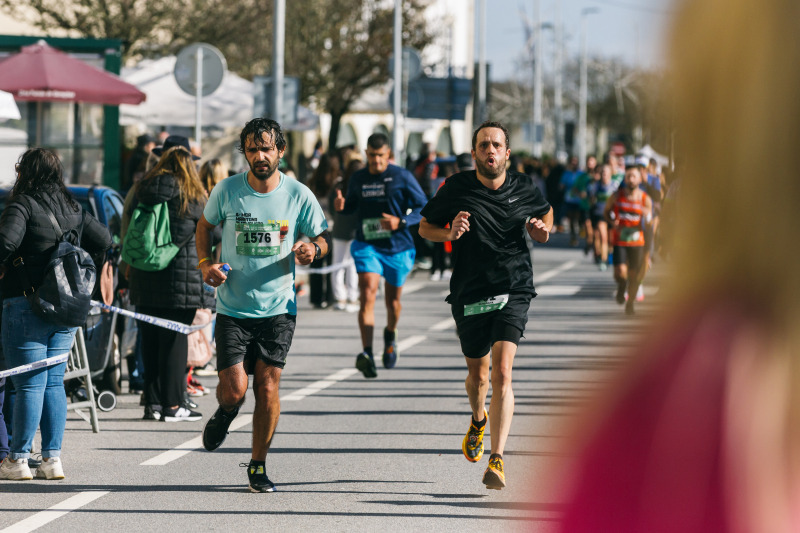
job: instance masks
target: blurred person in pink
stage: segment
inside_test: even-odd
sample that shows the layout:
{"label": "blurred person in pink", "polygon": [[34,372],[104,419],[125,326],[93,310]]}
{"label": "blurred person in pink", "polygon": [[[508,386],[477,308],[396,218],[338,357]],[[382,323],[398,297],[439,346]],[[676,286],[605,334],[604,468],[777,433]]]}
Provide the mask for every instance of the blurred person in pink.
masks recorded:
{"label": "blurred person in pink", "polygon": [[[636,348],[627,368],[613,381],[605,398],[594,402],[578,423],[584,435],[569,476],[561,532],[676,532],[687,533],[800,531],[800,322],[800,252],[796,244],[800,231],[793,221],[800,198],[800,182],[793,164],[800,138],[797,118],[800,114],[800,3],[792,1],[684,0],[673,27],[670,76],[674,92],[675,130],[682,153],[680,204],[669,284],[663,288],[665,302],[645,342]],[[765,154],[772,158],[768,182],[761,179]]]}

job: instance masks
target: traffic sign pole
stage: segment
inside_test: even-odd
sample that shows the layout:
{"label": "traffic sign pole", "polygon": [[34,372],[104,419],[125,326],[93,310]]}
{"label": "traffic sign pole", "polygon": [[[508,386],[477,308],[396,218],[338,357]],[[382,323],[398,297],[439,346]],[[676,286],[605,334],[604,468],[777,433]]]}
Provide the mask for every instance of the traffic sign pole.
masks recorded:
{"label": "traffic sign pole", "polygon": [[202,129],[202,99],[203,77],[203,48],[199,46],[196,50],[195,90],[196,99],[195,130],[195,140],[198,146],[202,147],[201,133]]}

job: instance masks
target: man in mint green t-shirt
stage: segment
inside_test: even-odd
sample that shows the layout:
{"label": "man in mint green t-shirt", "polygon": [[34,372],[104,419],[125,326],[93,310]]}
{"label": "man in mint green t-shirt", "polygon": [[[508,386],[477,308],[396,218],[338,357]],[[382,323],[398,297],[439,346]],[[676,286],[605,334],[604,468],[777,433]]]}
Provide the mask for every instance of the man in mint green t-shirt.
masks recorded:
{"label": "man in mint green t-shirt", "polygon": [[[217,288],[217,319],[215,331],[219,380],[217,398],[220,405],[203,430],[203,446],[211,452],[224,442],[230,425],[244,401],[248,385],[248,374],[253,374],[256,403],[253,418],[253,437],[252,456],[248,467],[249,487],[252,492],[273,492],[274,486],[265,473],[265,459],[280,415],[279,382],[294,333],[296,312],[295,277],[295,261],[305,266],[328,253],[329,238],[325,216],[313,193],[305,186],[279,172],[278,165],[287,146],[280,125],[271,119],[256,118],[246,124],[240,135],[240,148],[248,162],[251,170],[225,179],[214,187],[197,228],[196,238],[199,264],[205,283]],[[213,263],[211,256],[211,231],[222,223],[222,250],[220,263]],[[301,234],[309,237],[311,242],[300,241]]]}

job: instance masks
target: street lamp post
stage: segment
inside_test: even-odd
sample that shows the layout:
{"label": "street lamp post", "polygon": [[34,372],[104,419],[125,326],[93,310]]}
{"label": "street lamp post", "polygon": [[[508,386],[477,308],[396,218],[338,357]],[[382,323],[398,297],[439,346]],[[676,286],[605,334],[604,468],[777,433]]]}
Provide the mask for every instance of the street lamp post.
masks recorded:
{"label": "street lamp post", "polygon": [[393,80],[394,85],[393,104],[393,132],[392,147],[395,159],[401,166],[405,162],[401,159],[402,143],[401,120],[401,98],[403,89],[402,84],[402,67],[404,63],[402,49],[402,0],[395,0],[394,17],[394,26],[393,45],[394,49]]}
{"label": "street lamp post", "polygon": [[542,155],[542,140],[540,134],[542,127],[542,46],[541,40],[542,26],[540,22],[540,0],[534,0],[534,21],[533,34],[535,51],[534,64],[534,84],[533,107],[533,126],[532,130],[533,144],[533,155],[540,159]]}
{"label": "street lamp post", "polygon": [[564,145],[563,99],[563,91],[562,87],[563,83],[563,24],[561,16],[561,0],[556,2],[557,10],[554,26],[555,38],[554,79],[555,91],[554,97],[555,119],[555,139],[556,157],[560,158],[565,150]]}
{"label": "street lamp post", "polygon": [[273,119],[284,126],[283,122],[284,114],[283,103],[284,105],[284,60],[285,38],[285,0],[274,0],[273,57],[272,67],[273,71]]}
{"label": "street lamp post", "polygon": [[587,152],[586,144],[587,114],[587,101],[588,97],[587,76],[587,36],[586,19],[587,15],[598,13],[599,9],[590,7],[581,10],[581,58],[580,81],[579,114],[578,141],[578,157],[580,166],[585,163]]}
{"label": "street lamp post", "polygon": [[487,92],[486,51],[486,0],[476,0],[478,4],[478,10],[479,14],[478,19],[479,52],[478,95],[478,117],[477,124],[483,123],[488,117],[487,100],[486,102]]}

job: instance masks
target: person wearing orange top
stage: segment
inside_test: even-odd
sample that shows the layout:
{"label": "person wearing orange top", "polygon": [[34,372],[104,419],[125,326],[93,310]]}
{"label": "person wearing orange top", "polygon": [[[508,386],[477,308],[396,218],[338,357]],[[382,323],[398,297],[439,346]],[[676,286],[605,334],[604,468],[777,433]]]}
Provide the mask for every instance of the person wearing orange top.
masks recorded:
{"label": "person wearing orange top", "polygon": [[639,167],[629,167],[626,171],[623,186],[610,197],[606,204],[604,216],[612,230],[614,277],[617,284],[616,300],[620,304],[625,303],[626,288],[628,296],[625,308],[626,314],[634,315],[634,301],[645,272],[644,254],[645,250],[644,226],[651,223],[652,209],[652,202],[648,195],[640,189],[642,177]]}

